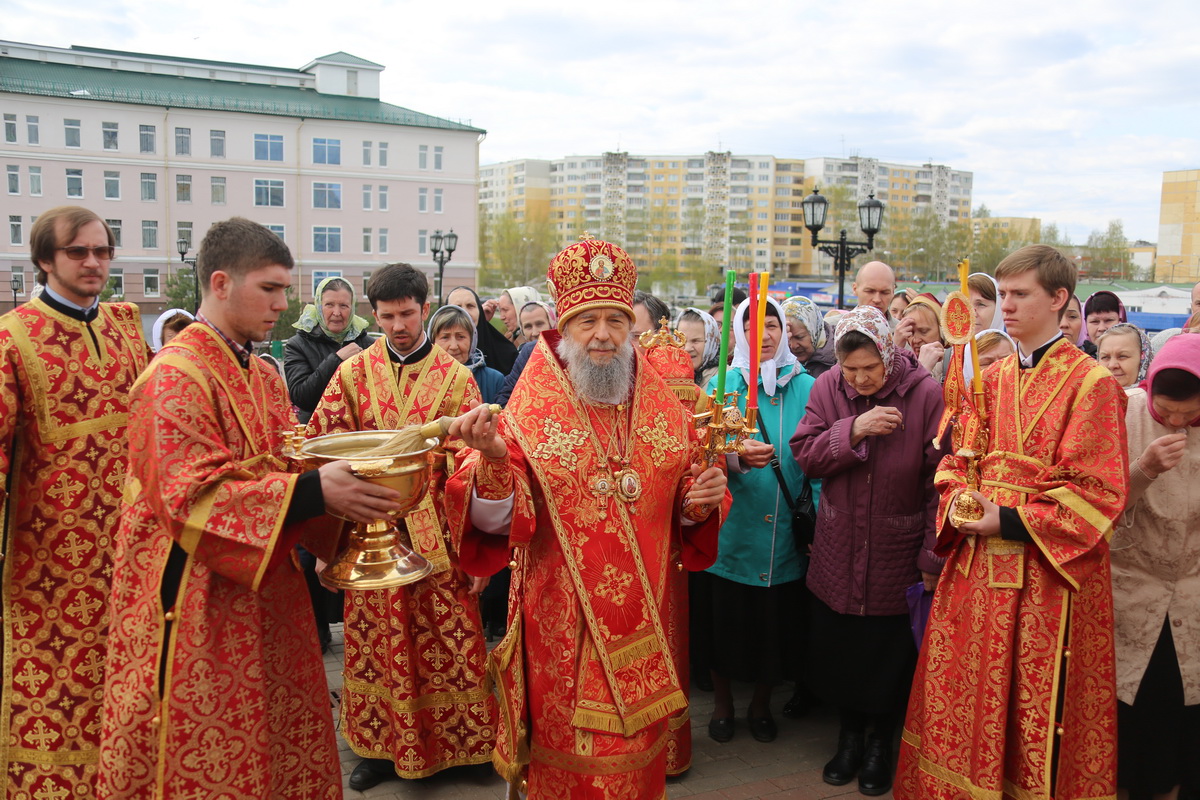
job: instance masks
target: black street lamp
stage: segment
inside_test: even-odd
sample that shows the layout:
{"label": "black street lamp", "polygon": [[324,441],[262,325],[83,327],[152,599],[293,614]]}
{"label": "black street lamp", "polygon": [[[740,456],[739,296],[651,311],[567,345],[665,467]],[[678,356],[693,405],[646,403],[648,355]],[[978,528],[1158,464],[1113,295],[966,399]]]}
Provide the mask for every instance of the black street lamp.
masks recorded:
{"label": "black street lamp", "polygon": [[437,292],[439,306],[444,305],[443,292],[444,266],[450,261],[457,246],[458,236],[452,229],[444,235],[439,228],[432,235],[430,245],[434,261],[438,265]]}
{"label": "black street lamp", "polygon": [[193,314],[198,313],[198,309],[200,301],[200,295],[198,271],[196,258],[189,259],[185,257],[189,249],[189,242],[187,238],[183,237],[179,237],[177,241],[177,249],[181,262],[190,266],[193,272],[195,295]]}
{"label": "black street lamp", "polygon": [[13,294],[13,308],[16,309],[18,304],[17,296],[19,291],[23,288],[23,278],[14,273],[10,279],[10,284]]}
{"label": "black street lamp", "polygon": [[828,208],[828,200],[819,194],[819,189],[814,189],[813,193],[802,201],[805,226],[812,232],[812,247],[819,247],[821,252],[833,257],[839,278],[838,309],[844,308],[844,279],[852,259],[873,249],[873,239],[882,227],[884,204],[871,194],[857,205],[862,230],[867,236],[867,242],[852,242],[847,240],[846,229],[842,230],[837,240],[820,240],[817,236],[824,226]]}

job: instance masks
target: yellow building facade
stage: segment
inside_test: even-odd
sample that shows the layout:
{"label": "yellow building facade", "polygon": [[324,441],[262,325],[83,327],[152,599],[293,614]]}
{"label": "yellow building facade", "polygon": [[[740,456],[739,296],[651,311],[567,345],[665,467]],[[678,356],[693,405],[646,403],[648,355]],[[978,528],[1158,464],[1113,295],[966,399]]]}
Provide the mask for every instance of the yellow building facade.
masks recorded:
{"label": "yellow building facade", "polygon": [[1155,280],[1166,283],[1183,283],[1200,281],[1200,169],[1164,171],[1160,207],[1160,223],[1155,264]]}

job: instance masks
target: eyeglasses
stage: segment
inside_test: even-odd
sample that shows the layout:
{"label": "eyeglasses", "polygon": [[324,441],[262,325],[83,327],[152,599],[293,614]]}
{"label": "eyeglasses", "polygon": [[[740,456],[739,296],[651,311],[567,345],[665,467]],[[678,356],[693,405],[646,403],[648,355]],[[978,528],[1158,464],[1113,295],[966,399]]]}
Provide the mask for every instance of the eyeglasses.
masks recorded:
{"label": "eyeglasses", "polygon": [[106,261],[113,260],[115,253],[115,248],[112,246],[98,246],[94,247],[80,246],[57,247],[56,250],[64,251],[69,259],[77,261],[82,261],[86,259],[89,253],[95,256],[97,260]]}

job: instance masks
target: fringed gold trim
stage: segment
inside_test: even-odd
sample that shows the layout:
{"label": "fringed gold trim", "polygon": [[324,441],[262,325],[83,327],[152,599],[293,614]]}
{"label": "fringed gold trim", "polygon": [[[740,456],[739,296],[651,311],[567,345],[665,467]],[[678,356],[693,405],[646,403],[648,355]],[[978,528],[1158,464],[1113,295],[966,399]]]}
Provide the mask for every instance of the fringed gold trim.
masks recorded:
{"label": "fringed gold trim", "polygon": [[624,721],[624,735],[632,735],[650,725],[667,717],[677,711],[687,707],[687,699],[681,691],[675,691],[663,699],[627,716]]}
{"label": "fringed gold trim", "polygon": [[643,630],[642,638],[632,643],[610,650],[609,657],[611,668],[614,672],[623,668],[638,660],[662,651],[660,643],[652,630]]}
{"label": "fringed gold trim", "polygon": [[607,712],[585,709],[577,707],[572,718],[572,726],[586,730],[603,732],[622,736],[627,734],[627,726],[623,724],[621,718],[614,712]]}

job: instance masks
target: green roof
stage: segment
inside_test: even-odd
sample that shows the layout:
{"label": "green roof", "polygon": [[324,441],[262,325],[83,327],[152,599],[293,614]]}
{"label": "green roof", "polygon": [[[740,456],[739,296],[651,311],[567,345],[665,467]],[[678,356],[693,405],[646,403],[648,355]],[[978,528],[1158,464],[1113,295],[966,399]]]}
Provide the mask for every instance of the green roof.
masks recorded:
{"label": "green roof", "polygon": [[313,89],[211,80],[49,63],[0,56],[0,91],[24,94],[186,109],[198,109],[397,125],[485,133],[483,129],[417,112],[370,98],[322,94]]}

